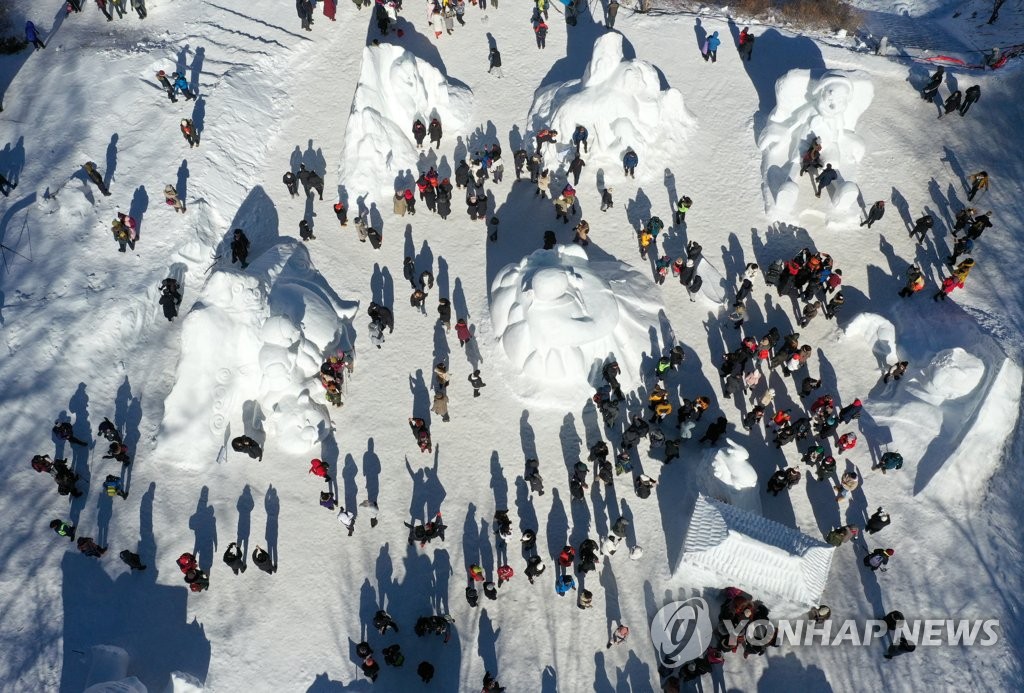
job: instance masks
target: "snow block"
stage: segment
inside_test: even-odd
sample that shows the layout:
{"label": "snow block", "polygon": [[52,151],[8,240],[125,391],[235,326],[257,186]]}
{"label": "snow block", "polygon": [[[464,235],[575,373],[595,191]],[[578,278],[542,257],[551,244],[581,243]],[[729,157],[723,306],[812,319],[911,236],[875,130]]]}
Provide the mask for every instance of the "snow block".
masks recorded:
{"label": "snow block", "polygon": [[715,581],[711,586],[734,585],[748,592],[772,608],[789,606],[802,610],[818,605],[828,577],[834,548],[797,530],[731,505],[719,502],[700,494],[697,499],[683,547],[683,553],[676,571],[677,576],[690,566],[709,572]]}

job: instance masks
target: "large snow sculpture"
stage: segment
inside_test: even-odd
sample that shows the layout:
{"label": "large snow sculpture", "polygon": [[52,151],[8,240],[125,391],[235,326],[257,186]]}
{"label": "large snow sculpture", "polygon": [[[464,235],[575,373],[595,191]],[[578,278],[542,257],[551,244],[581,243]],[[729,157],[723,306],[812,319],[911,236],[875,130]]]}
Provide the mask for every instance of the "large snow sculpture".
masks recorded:
{"label": "large snow sculpture", "polygon": [[[357,310],[356,304],[342,302],[312,265],[303,245],[292,242],[277,244],[255,259],[244,273],[227,268],[214,272],[202,289],[199,300],[182,325],[182,347],[175,386],[166,400],[161,445],[171,450],[195,451],[207,441],[211,446],[223,444],[231,418],[240,414],[246,401],[255,400],[268,418],[268,432],[278,446],[289,452],[303,453],[327,436],[332,428],[316,378],[324,353],[336,347],[348,350],[354,340],[350,323]],[[183,456],[197,466],[207,463],[201,455]]]}
{"label": "large snow sculpture", "polygon": [[937,353],[919,375],[908,378],[907,391],[920,399],[933,405],[940,405],[949,400],[959,399],[968,395],[978,387],[985,373],[986,367],[982,360],[961,348],[957,347]]}
{"label": "large snow sculpture", "polygon": [[524,375],[549,383],[570,381],[599,383],[601,366],[612,355],[619,361],[624,384],[637,380],[641,355],[651,349],[649,330],[657,327],[660,306],[651,299],[650,281],[618,261],[590,261],[584,249],[574,245],[560,245],[551,250],[539,250],[499,271],[492,285],[491,314],[497,339],[508,358]]}
{"label": "large snow sculpture", "polygon": [[418,117],[428,126],[430,117],[438,117],[446,133],[460,132],[468,124],[472,110],[472,92],[467,87],[454,85],[439,70],[400,46],[386,44],[364,48],[361,74],[357,84],[345,135],[345,140],[339,173],[340,180],[345,181],[351,199],[364,195],[386,201],[394,195],[394,179],[408,170],[416,176],[419,156],[412,133],[412,124]]}
{"label": "large snow sculpture", "polygon": [[794,209],[799,190],[799,174],[801,158],[816,136],[821,141],[821,164],[831,163],[841,177],[832,185],[831,202],[837,212],[848,211],[855,202],[860,192],[853,180],[856,166],[864,156],[864,141],[855,132],[858,119],[872,102],[874,92],[870,77],[862,71],[829,70],[824,72],[807,70],[792,70],[775,82],[776,104],[758,141],[758,146],[762,153],[762,184],[767,212],[787,213]]}
{"label": "large snow sculpture", "polygon": [[569,142],[576,125],[583,125],[589,129],[588,143],[590,155],[619,162],[626,148],[631,147],[638,153],[642,164],[652,159],[671,158],[679,153],[680,145],[695,128],[695,118],[686,110],[681,92],[673,87],[662,90],[659,74],[653,64],[640,60],[623,60],[622,34],[612,32],[599,37],[594,45],[593,55],[582,78],[553,85],[539,92],[531,110],[530,123],[559,130],[561,142]]}

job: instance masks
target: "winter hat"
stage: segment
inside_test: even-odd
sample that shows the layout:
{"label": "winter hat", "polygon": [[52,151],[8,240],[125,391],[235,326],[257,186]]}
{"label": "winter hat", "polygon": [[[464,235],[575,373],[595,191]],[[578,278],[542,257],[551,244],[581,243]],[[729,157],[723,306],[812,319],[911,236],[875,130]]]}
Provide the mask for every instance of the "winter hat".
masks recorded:
{"label": "winter hat", "polygon": [[885,549],[884,553],[888,556],[893,556],[895,552],[894,553],[894,549],[888,548],[890,549]]}
{"label": "winter hat", "polygon": [[861,400],[859,399],[855,399],[853,403],[854,406],[862,406]]}

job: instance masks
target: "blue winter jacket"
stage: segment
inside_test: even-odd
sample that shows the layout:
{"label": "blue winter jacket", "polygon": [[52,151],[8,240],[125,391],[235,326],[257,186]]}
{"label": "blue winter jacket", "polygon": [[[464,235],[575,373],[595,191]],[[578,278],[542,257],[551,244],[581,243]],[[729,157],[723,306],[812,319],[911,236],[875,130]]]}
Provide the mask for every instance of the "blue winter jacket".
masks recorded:
{"label": "blue winter jacket", "polygon": [[635,151],[631,151],[626,153],[623,159],[624,166],[628,168],[635,167],[638,163],[638,156]]}
{"label": "blue winter jacket", "polygon": [[189,88],[188,82],[184,76],[180,76],[174,83],[174,88],[182,93],[188,92]]}
{"label": "blue winter jacket", "polygon": [[708,51],[716,51],[719,46],[721,42],[718,37],[718,33],[716,30],[708,40]]}
{"label": "blue winter jacket", "polygon": [[27,42],[31,43],[35,42],[38,38],[38,34],[33,22],[27,21],[25,26],[25,30],[26,38]]}

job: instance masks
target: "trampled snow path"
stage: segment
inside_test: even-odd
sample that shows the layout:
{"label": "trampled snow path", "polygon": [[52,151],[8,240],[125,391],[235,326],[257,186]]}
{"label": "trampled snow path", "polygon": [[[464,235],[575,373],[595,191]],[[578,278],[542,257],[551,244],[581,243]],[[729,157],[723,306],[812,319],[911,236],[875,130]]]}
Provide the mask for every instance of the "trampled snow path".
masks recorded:
{"label": "trampled snow path", "polygon": [[[137,22],[104,23],[94,8],[66,20],[55,42],[29,60],[5,99],[4,138],[25,137],[22,187],[2,203],[4,243],[10,244],[27,218],[33,259],[3,277],[3,333],[9,356],[0,366],[8,477],[0,639],[7,653],[1,679],[41,690],[78,690],[86,672],[80,652],[93,642],[120,641],[134,654],[130,670],[158,691],[174,668],[200,675],[211,689],[368,690],[350,652],[381,600],[401,622],[405,670],[385,670],[377,686],[409,686],[419,657],[435,662],[439,690],[472,690],[488,668],[513,690],[648,690],[657,684],[655,660],[643,633],[648,616],[664,602],[700,586],[671,579],[695,493],[694,462],[708,452],[689,445],[671,468],[645,458],[643,470],[661,477],[656,500],[639,501],[621,478],[612,493],[591,490],[587,506],[569,504],[565,469],[598,434],[597,413],[582,401],[576,410],[523,406],[503,383],[511,375],[488,335],[487,289],[496,270],[537,246],[554,213],[508,182],[492,188],[503,226],[498,243],[488,246],[456,200],[451,219],[393,217],[388,200],[376,200],[386,239],[378,254],[335,225],[329,205],[361,48],[351,45],[370,16],[344,4],[336,25],[319,18],[311,36],[299,31],[291,7],[258,1],[244,11],[204,4],[183,28],[177,5],[153,6],[147,28],[167,26],[167,34],[133,46]],[[775,80],[790,67],[870,68],[878,94],[860,127],[874,139],[860,181],[867,201],[905,199],[913,213],[953,196],[962,201],[960,173],[985,166],[995,181],[983,203],[997,210],[968,290],[955,298],[1016,353],[1023,297],[1014,270],[1022,253],[1011,223],[1023,213],[1011,182],[1024,179],[1012,139],[1022,128],[1013,87],[986,77],[985,96],[968,118],[938,121],[907,85],[907,66],[815,46],[811,41],[769,30],[750,65],[739,65],[726,39],[717,66],[700,61],[691,20],[620,16],[618,23],[638,57],[653,61],[682,93],[699,126],[672,175],[640,168],[636,182],[627,184],[611,166],[601,174],[616,187],[616,209],[597,213],[597,172],[586,168],[579,189],[596,248],[640,267],[630,227],[653,211],[667,219],[673,186],[697,201],[686,228],[667,235],[673,254],[687,237],[702,241],[708,260],[733,277],[746,261],[766,262],[811,243],[833,254],[852,290],[846,318],[867,309],[889,315],[903,347],[924,358],[966,336],[995,353],[956,304],[900,304],[892,276],[917,254],[930,263],[932,244],[919,251],[906,239],[895,204],[880,227],[827,229],[811,214],[804,227],[769,226],[763,221],[755,136]],[[255,227],[254,246],[292,235],[306,207],[286,197],[279,178],[293,155],[325,166],[328,192],[317,211],[312,260],[338,293],[351,300],[394,299],[397,327],[380,353],[370,347],[357,320],[358,366],[338,421],[337,448],[317,451],[336,466],[340,496],[347,507],[370,494],[381,500],[381,527],[371,530],[363,517],[351,540],[315,501],[320,485],[307,475],[308,459],[282,455],[271,444],[261,465],[235,456],[196,475],[152,448],[177,354],[177,325],[163,322],[150,292],[175,262],[186,264],[186,310],[209,264],[209,251],[235,223]],[[767,517],[812,534],[886,504],[896,519],[883,538],[898,547],[896,563],[880,584],[863,574],[850,546],[836,552],[825,601],[840,615],[874,616],[888,607],[930,616],[1012,613],[1020,587],[1020,541],[997,529],[1019,520],[1018,479],[1004,465],[987,499],[912,496],[916,472],[869,478],[852,506],[839,510],[819,485],[804,484],[786,499],[761,496]],[[474,90],[479,133],[447,133],[442,150],[451,167],[456,135],[475,144],[497,134],[509,161],[509,136],[529,137],[529,97],[539,84],[580,77],[596,29],[584,15],[563,49],[564,27],[554,20],[546,53],[536,51],[524,11],[503,5],[499,10],[468,9],[467,26],[433,44],[406,24],[404,43]],[[763,659],[729,658],[722,674],[730,687],[817,690],[874,686],[882,675],[893,690],[956,686],[1007,689],[1019,685],[1018,626],[1006,624],[1007,639],[980,659],[974,650],[925,650],[888,664],[876,652],[851,648],[773,651]],[[79,433],[92,432],[105,414],[125,424],[137,455],[129,500],[97,500],[96,485],[111,465],[92,453],[93,493],[73,508],[84,533],[96,536],[106,523],[112,550],[138,545],[151,570],[129,577],[113,555],[98,563],[63,551],[45,523],[67,509],[48,481],[26,468],[32,452],[50,451],[46,429],[66,402]],[[498,565],[489,518],[499,507],[510,507],[516,526],[537,526],[547,564],[565,541],[603,534],[625,506],[645,558],[635,563],[619,554],[588,580],[596,608],[584,613],[554,595],[549,582],[526,585],[515,546],[508,552],[518,574],[497,600],[473,612],[462,597],[466,564]],[[474,401],[465,382],[470,366],[453,341],[405,306],[400,261],[408,254],[433,267],[439,287],[476,326],[486,390]],[[667,324],[690,348],[678,392],[718,394],[713,365],[734,335],[710,303],[690,304],[671,281],[662,290]],[[170,107],[158,91],[139,82],[172,62],[184,42],[189,66],[202,46],[207,110],[202,149],[188,153],[174,125],[193,104]],[[820,319],[803,333],[817,347],[815,366],[843,395],[881,397],[868,346],[843,341],[833,325]],[[60,185],[87,156],[110,169],[103,156],[118,131],[112,198],[84,205],[70,183],[58,197],[62,211],[45,216],[23,197],[41,180]],[[426,414],[430,369],[452,351],[452,423],[433,422],[436,458],[416,451],[404,419]],[[236,534],[265,545],[276,536],[281,568],[273,578],[253,570],[235,578],[218,559]],[[150,199],[136,256],[116,254],[107,230],[116,202],[126,209],[143,183]],[[442,508],[450,529],[445,547],[406,548],[403,520]],[[409,634],[414,617],[434,608],[453,613],[457,633],[447,647]],[[195,546],[211,572],[211,592],[188,596],[172,561]],[[159,187],[176,178],[183,158],[188,158],[190,213],[179,219],[159,204]],[[759,284],[751,331],[788,326],[792,313]],[[520,476],[524,457],[539,456],[549,492],[531,499]],[[745,441],[763,482],[781,461],[755,434]],[[632,625],[631,649],[603,650],[610,620]],[[487,30],[503,49],[505,79],[486,74]],[[99,94],[112,94],[102,118],[87,118]],[[274,206],[246,205],[260,186]],[[864,468],[871,457],[861,448],[849,460]],[[977,463],[988,473],[998,462],[993,453]],[[420,12],[410,12],[414,28],[425,31]],[[899,444],[927,448],[925,437]],[[652,350],[668,342],[665,325]]]}

